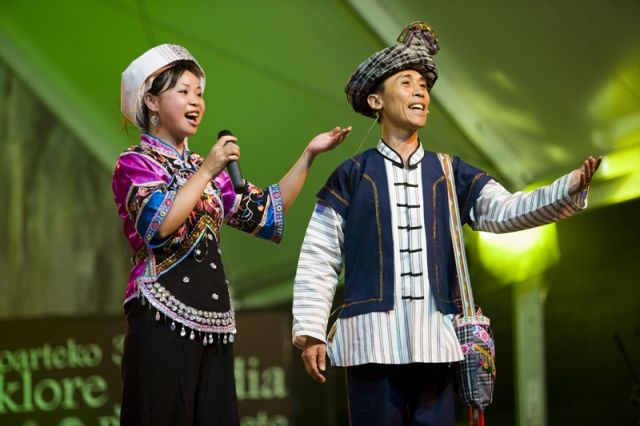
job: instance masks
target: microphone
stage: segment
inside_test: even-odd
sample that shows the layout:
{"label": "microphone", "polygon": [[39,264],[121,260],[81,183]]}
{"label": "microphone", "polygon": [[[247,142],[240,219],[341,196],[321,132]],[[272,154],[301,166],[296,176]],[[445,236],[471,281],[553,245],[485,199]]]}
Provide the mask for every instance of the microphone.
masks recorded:
{"label": "microphone", "polygon": [[[243,193],[246,186],[246,181],[242,178],[242,174],[240,169],[239,162],[234,160],[227,164],[227,170],[232,182],[234,189],[235,193]],[[232,132],[228,130],[221,130],[218,134],[218,139],[224,136],[233,136]],[[235,143],[232,141],[226,141],[225,145],[229,143]]]}

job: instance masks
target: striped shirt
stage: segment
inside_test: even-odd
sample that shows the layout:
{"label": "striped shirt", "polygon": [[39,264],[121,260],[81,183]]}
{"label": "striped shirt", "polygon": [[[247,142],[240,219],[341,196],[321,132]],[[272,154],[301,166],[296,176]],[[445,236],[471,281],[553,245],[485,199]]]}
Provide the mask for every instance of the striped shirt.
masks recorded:
{"label": "striped shirt", "polygon": [[[388,182],[393,234],[395,283],[393,310],[369,313],[336,320],[327,340],[326,333],[331,306],[342,267],[343,240],[345,221],[331,207],[320,201],[316,205],[303,242],[294,284],[293,313],[293,343],[300,346],[303,336],[311,336],[328,343],[328,356],[334,366],[351,366],[369,363],[391,364],[455,362],[464,358],[450,317],[438,311],[428,282],[426,240],[423,224],[423,201],[421,162],[425,154],[421,146],[409,157],[409,168],[402,167],[402,158],[381,140],[377,148],[385,158],[385,166]],[[568,193],[570,173],[549,185],[528,193],[520,192],[512,194],[494,180],[489,181],[482,190],[471,212],[473,229],[494,232],[511,232],[553,222],[569,216],[586,207],[586,193],[571,198]]]}

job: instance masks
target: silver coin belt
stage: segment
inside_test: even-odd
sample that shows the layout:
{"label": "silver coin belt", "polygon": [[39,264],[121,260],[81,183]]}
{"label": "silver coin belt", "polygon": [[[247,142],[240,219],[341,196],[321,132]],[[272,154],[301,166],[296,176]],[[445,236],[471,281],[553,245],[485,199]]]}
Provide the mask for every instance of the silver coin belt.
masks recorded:
{"label": "silver coin belt", "polygon": [[193,341],[198,333],[198,340],[202,339],[203,345],[211,344],[215,341],[220,341],[225,344],[233,341],[236,333],[234,309],[224,312],[216,312],[197,309],[186,305],[174,296],[163,286],[159,282],[147,283],[141,287],[140,297],[142,306],[146,304],[146,300],[157,310],[155,318],[159,322],[162,318],[162,314],[171,321],[170,327],[173,332],[178,328],[176,321],[181,325],[180,335],[184,337],[188,334]]}

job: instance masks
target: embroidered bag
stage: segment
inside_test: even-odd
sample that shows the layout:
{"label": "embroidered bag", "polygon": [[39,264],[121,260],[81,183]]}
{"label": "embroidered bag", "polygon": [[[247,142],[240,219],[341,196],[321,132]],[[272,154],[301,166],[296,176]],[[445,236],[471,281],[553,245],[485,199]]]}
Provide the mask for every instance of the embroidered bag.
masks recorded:
{"label": "embroidered bag", "polygon": [[473,425],[474,410],[478,410],[478,426],[484,426],[484,410],[492,401],[496,372],[494,360],[495,356],[495,349],[493,337],[490,327],[490,321],[479,308],[474,312],[474,303],[464,248],[464,244],[460,220],[452,165],[450,156],[443,154],[438,154],[444,171],[447,188],[450,213],[450,228],[455,257],[459,288],[462,305],[462,313],[457,315],[453,322],[464,356],[464,360],[454,364],[454,385],[456,394],[469,409],[469,424]]}

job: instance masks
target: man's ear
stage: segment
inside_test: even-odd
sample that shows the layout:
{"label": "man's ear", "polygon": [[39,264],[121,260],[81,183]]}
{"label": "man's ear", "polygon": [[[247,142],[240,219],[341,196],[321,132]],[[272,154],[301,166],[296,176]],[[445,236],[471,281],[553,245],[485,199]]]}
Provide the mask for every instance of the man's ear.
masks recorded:
{"label": "man's ear", "polygon": [[383,102],[381,96],[378,94],[373,93],[368,95],[367,100],[368,104],[371,109],[375,111],[379,111],[382,110],[383,106]]}
{"label": "man's ear", "polygon": [[147,106],[148,110],[153,112],[157,112],[159,108],[158,105],[158,97],[149,93],[145,93],[143,98],[146,106]]}

